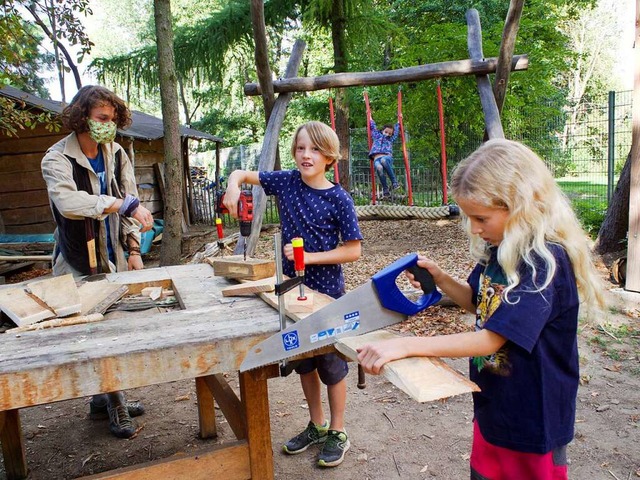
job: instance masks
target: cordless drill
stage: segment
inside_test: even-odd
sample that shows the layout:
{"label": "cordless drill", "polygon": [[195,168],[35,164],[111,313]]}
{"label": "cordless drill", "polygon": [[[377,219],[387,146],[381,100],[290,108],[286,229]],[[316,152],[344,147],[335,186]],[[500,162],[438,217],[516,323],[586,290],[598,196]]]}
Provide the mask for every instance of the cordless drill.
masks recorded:
{"label": "cordless drill", "polygon": [[[242,190],[239,197],[238,204],[238,217],[240,229],[240,234],[244,239],[244,259],[246,262],[246,256],[247,240],[251,233],[253,216],[253,199],[251,190]],[[229,213],[228,209],[224,206],[224,194],[220,197],[219,204],[219,214],[227,214]]]}

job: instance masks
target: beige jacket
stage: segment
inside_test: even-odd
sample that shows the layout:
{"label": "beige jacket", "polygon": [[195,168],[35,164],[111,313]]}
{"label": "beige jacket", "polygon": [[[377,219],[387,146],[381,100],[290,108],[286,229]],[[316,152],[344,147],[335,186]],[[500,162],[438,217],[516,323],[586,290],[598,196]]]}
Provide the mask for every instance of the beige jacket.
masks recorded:
{"label": "beige jacket", "polygon": [[[117,213],[106,214],[102,212],[113,204],[117,198],[123,198],[127,194],[138,196],[134,173],[130,160],[122,147],[116,143],[102,145],[107,179],[107,195],[100,195],[100,181],[80,147],[76,134],[72,133],[51,147],[46,153],[41,164],[42,173],[47,186],[50,204],[55,206],[64,217],[74,220],[81,220],[86,217],[103,220],[109,217],[110,233],[116,261],[115,265],[109,262],[108,257],[106,237],[107,233],[104,221],[100,221],[99,238],[99,252],[97,252],[101,265],[108,266],[111,272],[127,270],[127,262],[124,255],[128,237],[139,245],[140,241],[139,225],[134,219],[121,216]],[[78,165],[88,170],[94,195],[78,189],[73,178],[73,168],[66,156],[74,158]],[[76,276],[84,275],[71,267],[60,254],[54,262],[54,275],[72,273]],[[113,180],[115,172],[115,153],[121,149],[121,181],[118,187]],[[59,241],[58,228],[54,234],[55,241]]]}

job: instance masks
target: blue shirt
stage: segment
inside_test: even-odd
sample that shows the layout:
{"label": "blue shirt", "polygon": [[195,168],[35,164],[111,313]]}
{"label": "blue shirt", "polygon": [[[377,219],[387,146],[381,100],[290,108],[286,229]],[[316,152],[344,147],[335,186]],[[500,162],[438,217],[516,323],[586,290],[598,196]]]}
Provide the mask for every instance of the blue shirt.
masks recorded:
{"label": "blue shirt", "polygon": [[[507,283],[504,273],[497,261],[497,248],[492,249],[490,261],[486,266],[477,265],[468,278],[477,307],[476,329],[488,329],[504,337],[508,340],[499,351],[490,356],[470,358],[470,377],[482,390],[474,394],[474,415],[483,436],[490,444],[518,451],[542,454],[569,443],[573,439],[577,391],[579,382],[579,362],[577,340],[577,325],[579,302],[576,281],[571,263],[565,250],[558,244],[546,243],[556,260],[557,268],[550,285],[540,292],[536,292],[531,268],[522,262],[519,271],[521,282],[509,295],[510,305],[502,296]],[[541,258],[534,254],[536,269],[536,284],[541,286],[546,276],[546,267]]]}
{"label": "blue shirt", "polygon": [[[266,194],[277,196],[281,221],[282,245],[289,244],[294,237],[303,237],[305,252],[319,252],[332,250],[338,247],[340,240],[344,242],[362,239],[352,198],[339,184],[325,190],[314,189],[304,183],[298,170],[289,171],[259,172],[260,183]],[[340,264],[306,265],[304,284],[315,290],[335,297],[341,295],[345,290],[342,268]],[[294,264],[283,256],[283,272],[290,277],[295,276]]]}
{"label": "blue shirt", "polygon": [[372,141],[372,146],[369,153],[369,158],[376,154],[383,154],[391,156],[392,154],[392,150],[393,142],[397,139],[399,131],[399,123],[395,123],[394,131],[391,136],[386,136],[376,128],[376,124],[371,118],[370,122],[370,126]]}
{"label": "blue shirt", "polygon": [[[106,173],[103,153],[101,148],[98,148],[98,155],[94,158],[87,158],[98,178],[100,182],[100,195],[107,195]],[[112,263],[116,264],[115,256],[111,240],[109,219],[108,216],[105,220],[107,243],[107,248],[109,259]]]}

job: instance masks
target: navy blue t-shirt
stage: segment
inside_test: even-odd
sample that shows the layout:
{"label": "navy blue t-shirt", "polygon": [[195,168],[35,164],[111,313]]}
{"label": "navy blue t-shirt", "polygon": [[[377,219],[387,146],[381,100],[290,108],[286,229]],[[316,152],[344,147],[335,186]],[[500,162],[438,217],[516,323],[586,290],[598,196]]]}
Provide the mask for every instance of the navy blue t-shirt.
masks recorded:
{"label": "navy blue t-shirt", "polygon": [[490,444],[518,451],[542,454],[569,443],[573,439],[577,390],[579,382],[579,362],[577,342],[577,324],[579,301],[576,282],[571,263],[565,250],[558,244],[546,243],[556,261],[557,269],[550,285],[540,292],[536,292],[546,277],[546,267],[540,256],[534,255],[536,270],[535,286],[531,268],[522,262],[519,271],[521,282],[508,296],[511,305],[502,296],[507,283],[504,273],[497,260],[497,248],[492,249],[488,265],[477,265],[468,278],[477,307],[476,329],[488,329],[506,338],[507,342],[497,353],[486,357],[474,357],[470,359],[470,378],[481,388],[481,392],[474,393],[474,415],[483,436]]}
{"label": "navy blue t-shirt", "polygon": [[[338,247],[340,240],[344,242],[362,239],[352,198],[339,184],[325,190],[314,189],[304,183],[298,170],[289,171],[259,172],[259,180],[266,194],[277,196],[279,205],[282,229],[282,245],[289,244],[294,237],[303,237],[305,252],[319,252],[332,250]],[[340,264],[306,265],[304,284],[315,290],[335,297],[341,295],[345,290],[342,268]],[[295,276],[294,263],[283,256],[283,272],[290,277]]]}
{"label": "navy blue t-shirt", "polygon": [[[103,153],[101,148],[98,148],[98,154],[96,158],[87,158],[98,178],[100,182],[100,189],[101,187],[100,195],[107,195],[107,184],[105,166]],[[108,215],[105,219],[105,223],[107,240],[107,250],[110,261],[115,264],[115,256],[111,240],[109,219]]]}

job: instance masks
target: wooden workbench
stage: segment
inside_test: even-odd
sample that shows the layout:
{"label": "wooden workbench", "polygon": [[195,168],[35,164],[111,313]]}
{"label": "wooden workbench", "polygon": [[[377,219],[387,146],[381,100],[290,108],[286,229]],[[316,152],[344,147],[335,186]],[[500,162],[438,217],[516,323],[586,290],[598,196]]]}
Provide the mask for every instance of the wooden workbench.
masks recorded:
{"label": "wooden workbench", "polygon": [[21,408],[97,394],[186,379],[196,379],[201,438],[216,436],[214,397],[238,440],[191,456],[186,455],[112,471],[86,478],[132,479],[187,478],[193,480],[216,477],[216,471],[228,480],[273,478],[273,455],[271,446],[267,379],[279,375],[275,365],[240,374],[240,399],[224,381],[223,372],[237,371],[247,351],[254,345],[279,329],[278,313],[258,298],[225,298],[219,289],[230,284],[227,280],[213,276],[213,270],[207,263],[134,271],[107,275],[110,281],[128,284],[132,294],[147,286],[161,286],[175,290],[183,310],[153,314],[145,318],[107,318],[102,322],[14,334],[9,331],[0,335],[0,435],[7,480],[21,479],[27,477],[27,465],[19,412]]}

